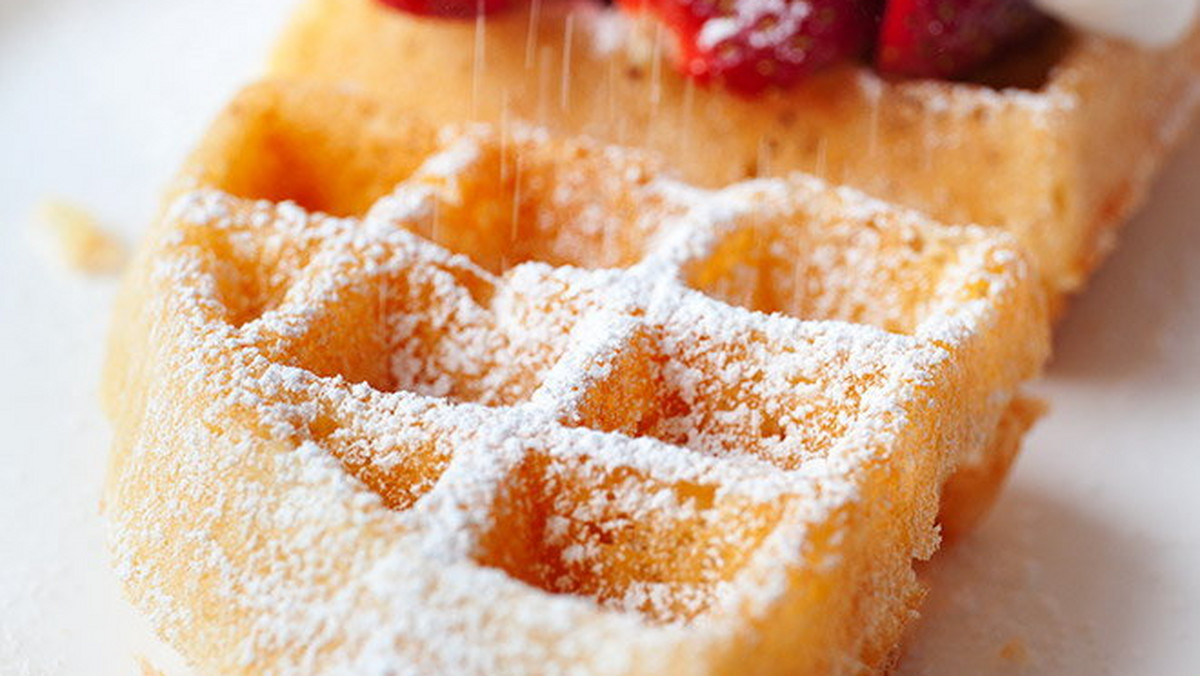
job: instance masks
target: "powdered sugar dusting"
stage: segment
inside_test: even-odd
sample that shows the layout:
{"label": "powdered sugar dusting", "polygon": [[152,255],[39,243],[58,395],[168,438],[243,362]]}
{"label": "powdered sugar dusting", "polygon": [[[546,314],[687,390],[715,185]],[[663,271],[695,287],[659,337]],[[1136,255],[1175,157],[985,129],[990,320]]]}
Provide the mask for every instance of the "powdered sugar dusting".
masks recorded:
{"label": "powdered sugar dusting", "polygon": [[[782,45],[798,33],[798,26],[813,12],[808,2],[781,0],[750,0],[733,4],[731,15],[721,15],[710,18],[703,24],[697,37],[697,45],[702,49],[712,49],[722,42],[740,33],[747,33],[749,45],[756,49],[765,49]],[[769,20],[766,28],[763,23]]]}
{"label": "powdered sugar dusting", "polygon": [[[836,562],[811,534],[857,498],[871,464],[883,462],[914,429],[929,387],[1023,269],[1007,261],[1008,242],[975,230],[937,230],[858,196],[798,176],[706,193],[629,169],[613,180],[638,207],[630,266],[589,268],[586,247],[628,216],[617,198],[581,212],[569,175],[536,195],[544,201],[538,230],[557,263],[509,259],[505,269],[490,270],[421,236],[459,205],[471,203],[493,138],[476,129],[447,139],[447,148],[361,220],[310,215],[293,205],[249,202],[207,189],[185,194],[168,210],[149,281],[153,306],[144,425],[117,471],[113,537],[119,570],[166,637],[208,647],[195,657],[219,671],[378,673],[493,673],[531,664],[570,664],[596,674],[695,668],[752,619],[764,617],[790,595],[794,570]],[[823,285],[791,288],[788,304],[763,306],[765,277],[788,236],[813,248],[806,264]],[[530,132],[510,142],[531,152],[547,140]],[[922,238],[923,247],[894,256],[904,238]],[[896,280],[902,290],[871,297]]]}

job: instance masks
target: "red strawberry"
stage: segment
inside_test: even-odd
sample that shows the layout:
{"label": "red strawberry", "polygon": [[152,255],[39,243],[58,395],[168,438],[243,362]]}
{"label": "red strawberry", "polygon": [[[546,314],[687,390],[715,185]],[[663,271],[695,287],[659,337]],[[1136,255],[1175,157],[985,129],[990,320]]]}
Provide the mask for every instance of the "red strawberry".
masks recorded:
{"label": "red strawberry", "polygon": [[674,34],[677,40],[680,70],[702,82],[718,81],[737,93],[750,96],[772,87],[786,88],[810,73],[833,62],[860,55],[870,43],[876,25],[879,3],[875,0],[617,0],[625,7],[634,11],[647,11],[657,16]]}
{"label": "red strawberry", "polygon": [[395,9],[418,15],[451,18],[473,18],[481,12],[485,14],[492,13],[503,8],[508,4],[506,0],[377,0],[382,4]]}
{"label": "red strawberry", "polygon": [[877,67],[880,72],[923,77],[955,78],[965,75],[991,57],[1000,49],[1031,34],[1050,20],[1025,0],[888,0],[884,13],[876,54]]}

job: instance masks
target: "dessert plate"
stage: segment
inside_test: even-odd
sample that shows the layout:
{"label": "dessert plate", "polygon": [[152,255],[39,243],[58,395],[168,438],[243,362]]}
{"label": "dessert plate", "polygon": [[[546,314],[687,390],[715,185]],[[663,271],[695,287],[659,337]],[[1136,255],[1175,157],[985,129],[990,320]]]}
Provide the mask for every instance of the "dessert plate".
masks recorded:
{"label": "dessert plate", "polygon": [[[143,659],[171,674],[182,673],[123,601],[108,565],[97,501],[110,438],[95,395],[114,286],[110,280],[81,277],[63,269],[33,223],[34,208],[45,197],[77,200],[130,242],[142,234],[158,203],[158,192],[210,118],[240,85],[251,80],[293,5],[291,0],[151,2],[147,0],[47,0],[38,3],[0,0],[0,123],[7,132],[0,164],[0,377],[0,463],[0,674],[138,674]],[[1200,285],[1200,193],[1200,138],[1187,143],[1157,183],[1148,208],[1123,231],[1121,245],[1059,327],[1056,358],[1038,391],[1052,402],[1051,412],[1032,432],[1011,484],[986,522],[960,545],[942,552],[927,571],[933,587],[899,670],[900,674],[1124,673],[1189,674],[1200,659],[1200,534],[1194,523],[1200,500],[1192,485],[1200,471]]]}

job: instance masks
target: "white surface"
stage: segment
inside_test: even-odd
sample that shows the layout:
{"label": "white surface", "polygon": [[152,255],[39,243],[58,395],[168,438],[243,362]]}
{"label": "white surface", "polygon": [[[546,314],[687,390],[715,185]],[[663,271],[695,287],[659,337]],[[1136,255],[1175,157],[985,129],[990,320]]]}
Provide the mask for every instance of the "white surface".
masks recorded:
{"label": "white surface", "polygon": [[[139,654],[165,665],[136,615],[124,605],[106,564],[103,529],[96,510],[109,433],[95,398],[113,283],[76,277],[35,246],[31,214],[38,200],[59,195],[79,202],[133,240],[154,210],[156,194],[211,115],[237,86],[251,77],[292,0],[50,0],[0,2],[0,313],[0,675],[136,674]],[[936,560],[931,573],[934,586],[900,674],[1196,674],[1200,670],[1200,339],[1200,139],[1194,139],[1167,169],[1145,213],[1127,228],[1122,246],[1061,327],[1057,358],[1040,390],[1054,403],[1052,413],[1034,430],[1008,492],[980,531]]]}
{"label": "white surface", "polygon": [[1187,33],[1200,7],[1200,0],[1033,0],[1033,4],[1072,26],[1134,41],[1147,46],[1160,47],[1176,42]]}

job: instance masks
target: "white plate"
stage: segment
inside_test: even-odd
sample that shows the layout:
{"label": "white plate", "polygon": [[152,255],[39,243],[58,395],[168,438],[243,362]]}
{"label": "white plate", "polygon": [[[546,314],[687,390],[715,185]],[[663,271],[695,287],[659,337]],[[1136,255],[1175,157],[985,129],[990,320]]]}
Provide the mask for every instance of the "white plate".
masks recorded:
{"label": "white plate", "polygon": [[[124,605],[106,562],[97,504],[109,434],[95,395],[113,285],[68,274],[34,244],[31,214],[38,200],[59,195],[82,203],[132,241],[155,208],[156,194],[211,115],[240,83],[250,80],[293,0],[49,0],[0,2],[0,361],[0,674],[136,674],[138,655],[171,666],[134,612]],[[1200,668],[1200,290],[1200,139],[1193,139],[1165,171],[1145,212],[1126,230],[1121,247],[1059,329],[1058,356],[1038,390],[1052,401],[1053,410],[1031,435],[1013,481],[988,522],[963,544],[940,555],[930,574],[934,586],[900,669],[900,674],[1196,674]]]}

